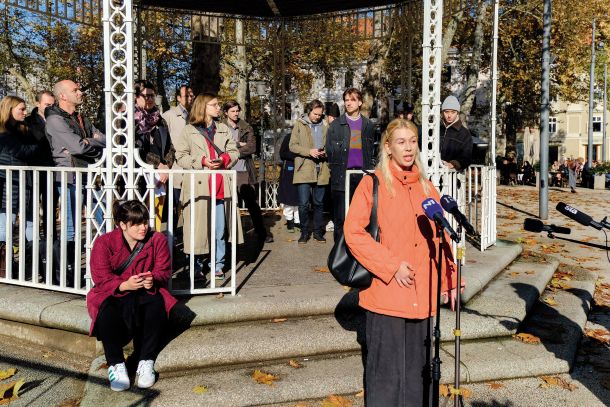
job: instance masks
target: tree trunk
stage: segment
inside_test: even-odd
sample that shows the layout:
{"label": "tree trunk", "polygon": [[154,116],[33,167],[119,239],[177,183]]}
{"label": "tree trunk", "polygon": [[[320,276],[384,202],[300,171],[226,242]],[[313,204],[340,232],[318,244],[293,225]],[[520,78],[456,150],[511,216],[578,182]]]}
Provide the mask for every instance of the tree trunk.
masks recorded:
{"label": "tree trunk", "polygon": [[236,40],[237,44],[236,61],[235,65],[237,72],[237,101],[242,108],[242,117],[246,118],[249,116],[248,109],[248,104],[246,103],[248,82],[247,81],[247,67],[246,50],[244,45],[242,45],[244,40],[243,35],[243,21],[240,19],[236,19]]}
{"label": "tree trunk", "polygon": [[191,86],[195,94],[206,93],[218,94],[221,82],[220,75],[220,68],[221,48],[219,40],[220,31],[222,26],[222,19],[217,17],[203,16],[194,15],[192,18],[192,28],[193,44],[191,68]]}
{"label": "tree trunk", "polygon": [[448,56],[449,49],[452,45],[453,39],[458,28],[458,25],[463,21],[464,13],[464,8],[462,8],[453,14],[443,33],[443,35],[441,61],[442,67],[446,64]]}
{"label": "tree trunk", "polygon": [[473,43],[472,57],[467,69],[467,81],[460,98],[461,102],[461,114],[468,117],[472,109],[478,82],[480,67],[481,63],[484,31],[484,26],[487,15],[487,1],[483,0],[479,0],[477,11],[477,17]]}
{"label": "tree trunk", "polygon": [[157,94],[161,96],[162,100],[161,105],[162,111],[167,111],[170,107],[169,102],[167,97],[164,83],[164,79],[165,75],[164,74],[163,63],[161,60],[157,60],[156,65],[156,82]]}

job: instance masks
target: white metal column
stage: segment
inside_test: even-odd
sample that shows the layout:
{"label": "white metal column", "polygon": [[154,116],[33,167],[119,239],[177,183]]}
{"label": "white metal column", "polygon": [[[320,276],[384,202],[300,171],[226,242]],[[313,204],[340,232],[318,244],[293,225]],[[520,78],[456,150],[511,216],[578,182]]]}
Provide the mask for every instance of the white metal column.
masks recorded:
{"label": "white metal column", "polygon": [[440,182],[440,153],[439,146],[441,93],[442,43],[442,32],[443,0],[424,0],[423,33],[422,104],[422,161],[428,175],[436,187]]}

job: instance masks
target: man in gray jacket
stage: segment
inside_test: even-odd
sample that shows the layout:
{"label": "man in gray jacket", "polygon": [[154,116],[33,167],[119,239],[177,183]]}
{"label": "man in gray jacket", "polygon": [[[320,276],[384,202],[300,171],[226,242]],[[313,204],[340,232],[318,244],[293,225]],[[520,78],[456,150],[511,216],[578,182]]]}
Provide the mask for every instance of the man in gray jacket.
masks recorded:
{"label": "man in gray jacket", "polygon": [[[46,120],[45,132],[52,150],[53,159],[56,167],[86,167],[101,157],[105,143],[105,136],[91,124],[89,120],[78,113],[76,109],[83,101],[83,95],[78,84],[70,80],[63,80],[55,84],[53,91],[57,104],[47,108],[45,112]],[[66,193],[67,197],[66,216],[67,254],[69,263],[74,261],[75,247],[75,223],[80,221],[80,209],[75,207],[76,191],[75,181],[76,173],[68,173],[67,183],[64,188],[60,183],[61,175],[57,172],[56,181],[60,196]],[[60,261],[59,242],[55,241],[54,247],[56,264]],[[68,282],[69,286],[74,272],[69,266],[68,273]],[[101,223],[101,216],[96,213],[96,220]],[[56,267],[56,282],[58,279],[58,268]]]}

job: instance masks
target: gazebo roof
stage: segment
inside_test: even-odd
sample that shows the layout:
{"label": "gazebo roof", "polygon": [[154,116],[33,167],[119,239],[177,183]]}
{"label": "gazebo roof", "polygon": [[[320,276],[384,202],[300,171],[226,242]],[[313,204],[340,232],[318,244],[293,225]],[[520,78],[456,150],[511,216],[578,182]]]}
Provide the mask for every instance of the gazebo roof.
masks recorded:
{"label": "gazebo roof", "polygon": [[294,17],[336,12],[348,10],[386,6],[401,2],[389,0],[223,0],[219,1],[199,0],[140,0],[140,4],[146,6],[163,7],[213,13],[230,14],[251,17]]}

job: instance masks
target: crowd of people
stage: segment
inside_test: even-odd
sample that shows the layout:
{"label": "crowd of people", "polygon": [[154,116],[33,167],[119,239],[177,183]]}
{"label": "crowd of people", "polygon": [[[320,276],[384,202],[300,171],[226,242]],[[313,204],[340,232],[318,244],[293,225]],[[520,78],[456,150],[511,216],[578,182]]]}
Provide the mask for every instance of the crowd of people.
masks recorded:
{"label": "crowd of people", "polygon": [[[363,97],[361,90],[350,88],[343,93],[344,113],[335,103],[327,112],[321,100],[311,100],[281,144],[279,153],[283,161],[278,195],[289,231],[300,230],[299,245],[310,241],[325,242],[327,229],[332,229],[335,241],[345,232],[345,238],[357,259],[377,277],[372,286],[360,292],[361,305],[367,310],[367,343],[368,349],[367,370],[391,362],[409,382],[406,392],[386,393],[383,389],[385,376],[368,375],[366,390],[369,405],[401,404],[406,396],[419,401],[426,397],[428,382],[422,379],[431,317],[435,314],[434,304],[424,300],[434,295],[436,256],[427,241],[437,239],[430,232],[434,226],[423,214],[420,201],[428,197],[439,199],[437,191],[427,179],[419,158],[418,135],[411,105],[389,124],[380,141],[376,139],[375,124],[361,113]],[[132,338],[135,350],[130,360],[137,363],[137,387],[148,388],[155,382],[154,364],[164,323],[176,301],[166,289],[171,273],[171,261],[165,236],[158,232],[160,222],[167,221],[167,199],[173,199],[177,210],[173,220],[182,217],[185,254],[195,255],[195,276],[203,279],[208,268],[211,278],[224,279],[227,241],[244,241],[239,216],[236,236],[231,235],[232,199],[242,199],[249,212],[258,242],[271,243],[274,238],[265,226],[255,192],[256,174],[253,159],[257,139],[251,126],[240,117],[241,107],[236,100],[220,101],[216,95],[204,93],[195,96],[187,84],[176,89],[176,106],[163,113],[155,103],[155,86],[142,80],[135,85],[135,144],[139,152],[139,160],[155,168],[155,182],[164,193],[155,195],[156,232],[150,230],[148,209],[139,201],[113,202],[115,229],[96,239],[91,255],[91,269],[94,286],[86,296],[92,321],[90,333],[102,341],[109,368],[110,388],[119,392],[130,387],[128,368],[121,349]],[[107,138],[77,111],[83,96],[78,84],[69,80],[57,82],[52,91],[40,91],[35,109],[27,117],[25,100],[7,95],[0,103],[0,165],[68,167],[85,167],[101,158]],[[32,242],[33,200],[39,198],[43,211],[48,207],[45,200],[52,199],[53,212],[42,217],[42,222],[54,222],[39,229],[56,234],[55,209],[59,197],[65,196],[67,221],[58,226],[66,229],[68,257],[74,259],[76,225],[83,210],[76,207],[76,196],[85,192],[77,189],[76,173],[68,173],[68,183],[40,184],[38,197],[32,196],[32,182],[27,183],[26,240]],[[440,150],[443,165],[461,172],[471,164],[472,138],[459,119],[460,103],[452,95],[443,102]],[[371,182],[360,170],[373,170],[380,181],[379,222],[384,237],[379,243],[365,233],[371,206]],[[441,287],[447,302],[456,295],[455,266],[448,255]],[[12,219],[6,219],[6,176],[2,170],[2,223],[15,223],[19,205],[18,186],[13,176]],[[167,169],[209,170],[195,175],[193,179],[168,173]],[[415,363],[405,363],[393,356],[398,349],[404,353],[415,349]],[[231,196],[233,177],[218,170],[235,169],[238,197]],[[400,348],[389,348],[382,336],[391,336]],[[324,217],[325,197],[332,213],[329,224]],[[354,199],[346,220],[345,197]],[[215,213],[215,231],[210,231],[211,215]],[[167,191],[169,177],[173,176],[172,191]],[[214,238],[215,254],[209,253]],[[53,256],[56,260],[62,254],[54,250]],[[146,184],[136,185],[144,193]],[[10,259],[2,257],[3,267]]]}

